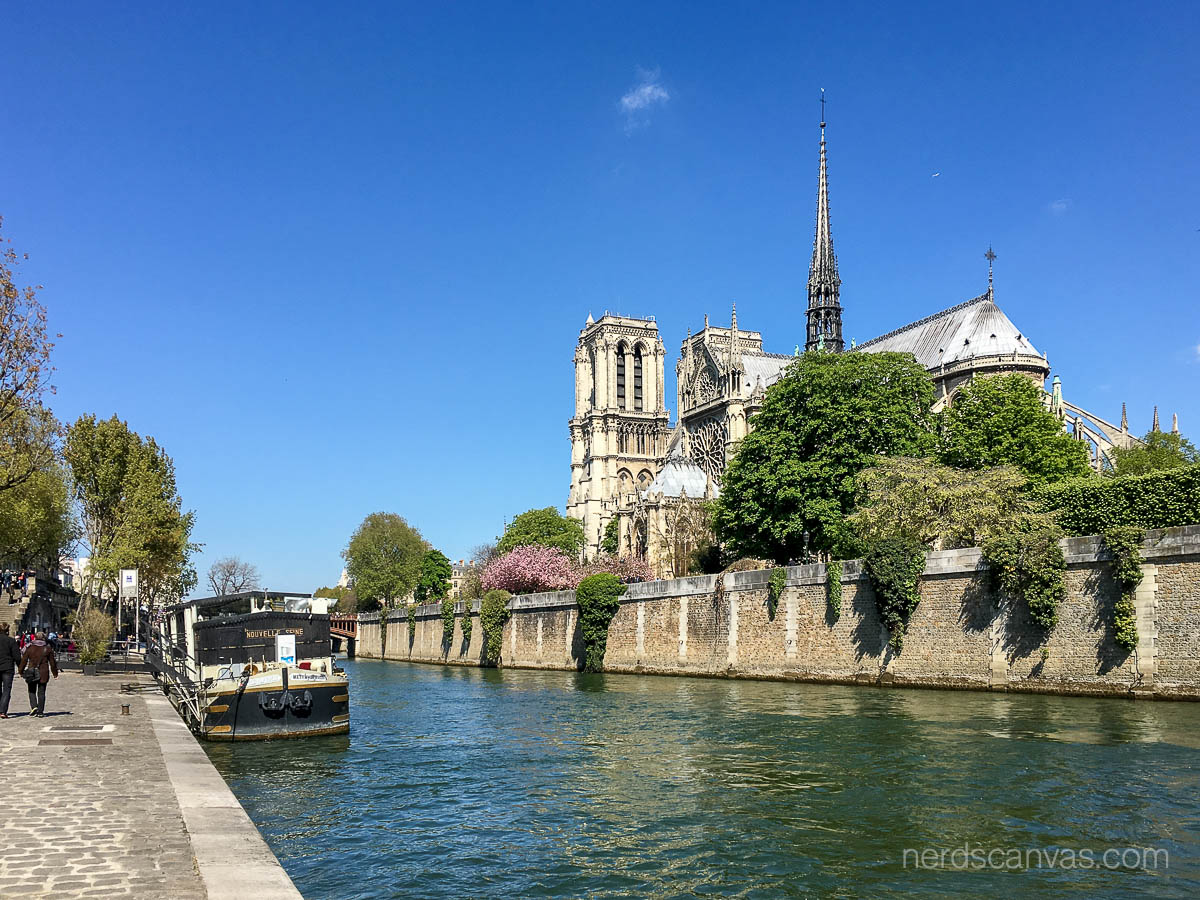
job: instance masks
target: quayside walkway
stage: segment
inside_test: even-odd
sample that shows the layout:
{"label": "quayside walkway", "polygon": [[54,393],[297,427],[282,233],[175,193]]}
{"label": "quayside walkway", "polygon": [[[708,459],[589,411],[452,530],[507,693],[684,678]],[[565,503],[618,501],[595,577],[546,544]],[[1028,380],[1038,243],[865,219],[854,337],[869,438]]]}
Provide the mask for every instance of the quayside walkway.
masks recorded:
{"label": "quayside walkway", "polygon": [[[0,720],[0,767],[5,821],[0,828],[0,897],[115,897],[212,900],[252,897],[256,900],[298,900],[300,895],[194,737],[148,676],[120,675],[86,676],[66,671],[48,686],[45,718],[29,717],[24,681],[15,679],[9,720]],[[120,687],[133,681],[142,690],[125,694]],[[121,704],[129,704],[129,715],[121,715]]]}

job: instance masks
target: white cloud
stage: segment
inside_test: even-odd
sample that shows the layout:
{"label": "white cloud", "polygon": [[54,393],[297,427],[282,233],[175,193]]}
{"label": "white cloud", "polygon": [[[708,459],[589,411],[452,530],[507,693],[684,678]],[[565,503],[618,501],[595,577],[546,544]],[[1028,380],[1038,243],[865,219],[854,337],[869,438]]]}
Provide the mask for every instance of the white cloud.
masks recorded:
{"label": "white cloud", "polygon": [[649,123],[651,111],[656,107],[665,105],[670,99],[670,94],[660,82],[659,71],[656,69],[651,71],[639,70],[639,83],[621,97],[619,103],[619,108],[625,117],[625,128],[627,133]]}
{"label": "white cloud", "polygon": [[1200,361],[1200,344],[1198,344],[1195,349],[1196,355],[1197,360]]}
{"label": "white cloud", "polygon": [[1050,212],[1057,216],[1064,215],[1073,205],[1073,201],[1069,198],[1060,198],[1050,203],[1048,207]]}

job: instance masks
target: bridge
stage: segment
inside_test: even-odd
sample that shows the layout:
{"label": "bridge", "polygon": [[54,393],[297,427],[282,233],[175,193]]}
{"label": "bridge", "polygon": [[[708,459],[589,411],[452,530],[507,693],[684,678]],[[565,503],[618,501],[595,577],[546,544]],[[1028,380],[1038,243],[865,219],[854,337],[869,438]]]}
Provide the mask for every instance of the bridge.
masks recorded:
{"label": "bridge", "polygon": [[348,658],[355,658],[357,631],[357,614],[330,614],[330,631],[332,648],[334,652],[339,652],[344,648]]}

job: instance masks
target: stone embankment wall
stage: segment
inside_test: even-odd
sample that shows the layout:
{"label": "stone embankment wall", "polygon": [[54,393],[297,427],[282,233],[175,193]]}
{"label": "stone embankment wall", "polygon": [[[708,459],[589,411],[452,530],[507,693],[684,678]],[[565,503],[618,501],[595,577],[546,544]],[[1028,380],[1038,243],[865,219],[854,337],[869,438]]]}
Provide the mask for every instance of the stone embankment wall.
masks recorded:
{"label": "stone embankment wall", "polygon": [[[921,583],[921,600],[912,616],[901,653],[893,653],[877,614],[873,592],[859,561],[844,563],[842,610],[836,619],[828,609],[825,565],[789,567],[786,587],[773,620],[767,613],[768,570],[701,576],[631,585],[609,630],[605,671],[785,679],[805,681],[1200,699],[1200,525],[1150,532],[1143,547],[1144,577],[1135,597],[1140,644],[1130,653],[1113,644],[1112,611],[1119,594],[1110,562],[1096,537],[1065,541],[1067,599],[1060,605],[1058,626],[1047,636],[1029,620],[1023,603],[1002,604],[991,591],[978,548],[929,553]],[[513,597],[500,664],[512,667],[577,669],[582,656],[573,591]],[[418,607],[414,640],[410,644],[405,611],[389,614],[386,659],[479,666],[483,639],[476,602],[472,604],[473,630],[469,646],[463,644],[461,624],[468,604],[458,603],[453,642],[443,648],[441,611],[435,604]],[[359,657],[380,657],[379,617],[360,617]]]}

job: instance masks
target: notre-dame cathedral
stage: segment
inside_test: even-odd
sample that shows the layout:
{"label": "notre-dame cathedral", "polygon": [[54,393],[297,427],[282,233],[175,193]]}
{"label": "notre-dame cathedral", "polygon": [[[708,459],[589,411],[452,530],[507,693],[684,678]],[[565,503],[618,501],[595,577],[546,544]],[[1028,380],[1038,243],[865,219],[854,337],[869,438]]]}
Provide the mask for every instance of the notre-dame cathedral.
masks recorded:
{"label": "notre-dame cathedral", "polygon": [[[664,348],[656,321],[606,314],[596,321],[589,314],[575,352],[575,413],[569,424],[572,449],[570,491],[566,514],[584,523],[587,557],[597,554],[609,521],[618,518],[620,553],[647,553],[659,576],[680,575],[683,553],[676,545],[692,500],[719,497],[721,476],[737,444],[751,429],[768,387],[781,376],[794,355],[765,353],[761,333],[739,329],[735,305],[729,327],[711,326],[706,315],[702,330],[685,338],[676,367],[678,423],[672,428],[664,399]],[[941,408],[960,385],[978,374],[1021,373],[1043,387],[1051,369],[1047,359],[996,305],[991,274],[992,251],[988,248],[988,289],[978,296],[849,349],[855,352],[911,352],[933,377]],[[821,125],[815,234],[809,274],[805,350],[844,351],[839,275],[830,222],[824,121]],[[1094,465],[1101,468],[1111,447],[1132,445],[1123,409],[1120,427],[1065,402],[1057,376],[1045,401],[1073,435],[1089,444]]]}

